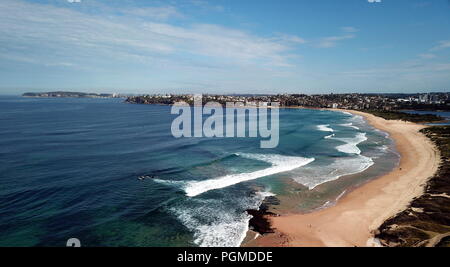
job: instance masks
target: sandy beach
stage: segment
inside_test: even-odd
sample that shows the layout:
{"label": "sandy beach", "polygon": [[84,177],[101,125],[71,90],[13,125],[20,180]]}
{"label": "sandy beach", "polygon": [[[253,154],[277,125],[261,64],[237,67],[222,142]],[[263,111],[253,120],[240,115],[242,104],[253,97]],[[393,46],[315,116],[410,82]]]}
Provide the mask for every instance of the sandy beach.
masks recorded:
{"label": "sandy beach", "polygon": [[330,247],[379,246],[373,237],[375,232],[383,222],[406,208],[413,199],[422,194],[427,180],[439,169],[440,157],[433,143],[419,131],[427,126],[401,121],[390,121],[362,112],[344,110],[364,117],[373,126],[385,132],[389,133],[391,138],[395,141],[397,149],[401,156],[400,164],[396,169],[353,190],[341,198],[335,206],[325,209],[305,214],[283,214],[278,217],[270,217],[271,223],[277,233],[262,236],[246,244],[248,246],[288,246],[301,247],[308,246]]}

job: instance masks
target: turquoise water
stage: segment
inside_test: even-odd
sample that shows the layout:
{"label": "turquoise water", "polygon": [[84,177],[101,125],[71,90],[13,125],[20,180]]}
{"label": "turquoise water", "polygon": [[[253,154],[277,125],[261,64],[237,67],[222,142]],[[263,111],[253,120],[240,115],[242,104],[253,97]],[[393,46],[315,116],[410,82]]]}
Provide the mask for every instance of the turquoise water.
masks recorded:
{"label": "turquoise water", "polygon": [[[280,145],[273,149],[260,149],[260,139],[248,138],[186,138],[174,139],[169,128],[174,118],[168,106],[138,105],[126,104],[117,99],[45,99],[10,97],[0,97],[0,246],[64,246],[68,238],[79,238],[83,246],[238,246],[246,235],[249,217],[245,210],[258,208],[265,196],[283,194],[282,180],[287,178],[313,190],[320,185],[347,175],[365,172],[375,176],[398,160],[389,137],[366,124],[363,118],[340,112],[292,109],[280,110]],[[153,179],[138,180],[142,176],[149,176]]]}

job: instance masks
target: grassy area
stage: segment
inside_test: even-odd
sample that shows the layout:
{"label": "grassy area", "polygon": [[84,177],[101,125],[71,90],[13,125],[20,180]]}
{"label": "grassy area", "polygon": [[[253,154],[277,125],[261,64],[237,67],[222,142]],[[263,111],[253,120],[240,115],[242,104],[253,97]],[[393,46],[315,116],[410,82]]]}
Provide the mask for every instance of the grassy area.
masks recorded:
{"label": "grassy area", "polygon": [[401,112],[395,111],[373,110],[364,110],[364,112],[370,113],[376,116],[381,117],[387,120],[400,120],[412,122],[417,123],[432,123],[444,121],[446,119],[440,116],[429,114],[412,114]]}

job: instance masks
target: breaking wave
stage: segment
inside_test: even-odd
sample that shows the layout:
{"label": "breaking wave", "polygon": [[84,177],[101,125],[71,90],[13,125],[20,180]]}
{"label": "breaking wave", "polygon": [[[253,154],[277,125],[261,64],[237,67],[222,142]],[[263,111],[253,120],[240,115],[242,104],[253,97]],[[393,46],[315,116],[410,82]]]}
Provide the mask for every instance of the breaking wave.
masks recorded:
{"label": "breaking wave", "polygon": [[360,128],[356,126],[353,125],[353,123],[346,123],[344,124],[340,124],[340,126],[342,126],[352,128],[358,130],[360,130]]}
{"label": "breaking wave", "polygon": [[361,154],[361,151],[358,146],[361,143],[368,140],[367,136],[366,138],[366,133],[359,133],[353,138],[335,138],[333,139],[341,141],[345,143],[344,145],[337,146],[336,149],[341,152],[349,154]]}
{"label": "breaking wave", "polygon": [[293,178],[297,182],[306,186],[310,189],[313,189],[317,186],[323,183],[339,179],[341,177],[345,176],[359,173],[364,171],[370,167],[375,163],[371,158],[360,155],[356,155],[356,156],[337,158],[330,164],[318,166],[308,166],[302,167],[302,170],[300,174]]}
{"label": "breaking wave", "polygon": [[187,196],[192,197],[196,196],[211,190],[219,189],[247,181],[254,180],[259,178],[293,170],[306,165],[314,161],[314,158],[309,158],[275,155],[253,154],[239,154],[240,156],[256,160],[270,163],[272,166],[268,168],[252,172],[246,173],[232,174],[216,178],[200,181],[193,181],[187,182],[184,189]]}
{"label": "breaking wave", "polygon": [[317,129],[320,131],[329,132],[334,132],[334,131],[332,128],[331,129],[329,124],[324,124],[326,125],[317,125]]}
{"label": "breaking wave", "polygon": [[230,203],[226,203],[224,199],[191,199],[187,202],[169,209],[181,222],[184,226],[194,233],[194,243],[201,247],[239,247],[243,241],[249,228],[249,220],[253,217],[246,212],[241,211],[248,209],[258,209],[265,198],[274,195],[269,192],[259,192],[249,197],[233,199],[233,205],[236,209],[229,208]]}

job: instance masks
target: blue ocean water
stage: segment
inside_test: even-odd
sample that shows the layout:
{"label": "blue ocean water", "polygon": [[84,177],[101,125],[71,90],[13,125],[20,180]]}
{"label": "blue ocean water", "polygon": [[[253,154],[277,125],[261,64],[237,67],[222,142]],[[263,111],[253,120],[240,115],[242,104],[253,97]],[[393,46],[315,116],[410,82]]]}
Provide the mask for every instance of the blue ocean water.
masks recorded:
{"label": "blue ocean water", "polygon": [[[397,159],[392,142],[385,134],[371,127],[360,117],[340,112],[296,109],[280,109],[280,145],[273,149],[260,149],[260,139],[248,138],[173,138],[169,127],[176,115],[171,115],[169,106],[124,104],[120,99],[59,99],[0,97],[0,246],[64,246],[69,238],[79,238],[83,246],[239,246],[246,234],[250,217],[245,211],[249,209],[257,209],[266,196],[283,194],[284,187],[280,185],[280,178],[293,180],[311,192],[321,185],[347,175],[363,173],[373,177],[394,166]],[[142,175],[152,179],[139,180]]]}

